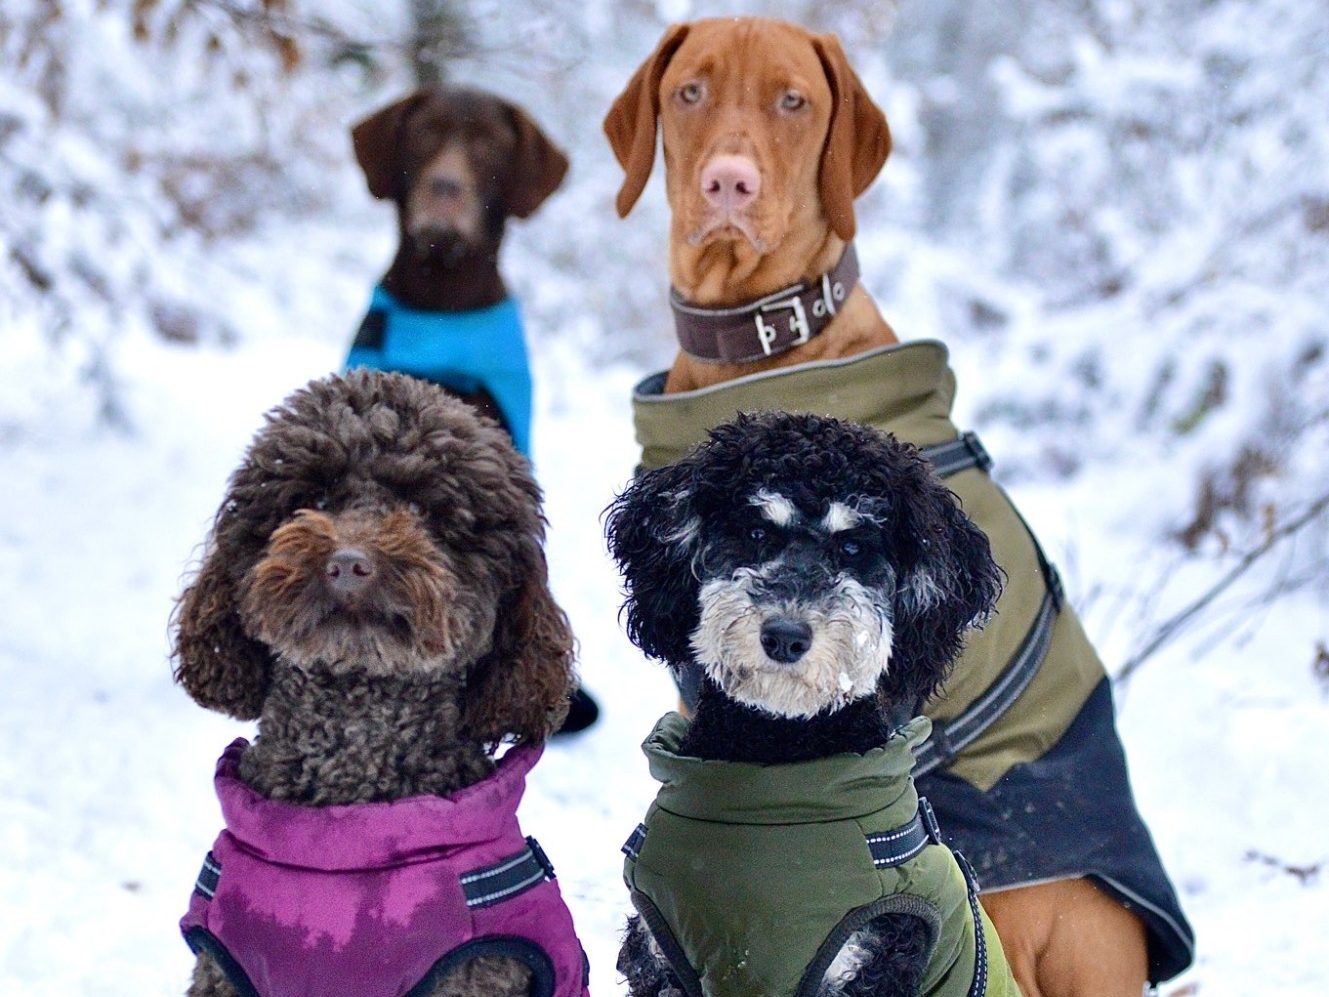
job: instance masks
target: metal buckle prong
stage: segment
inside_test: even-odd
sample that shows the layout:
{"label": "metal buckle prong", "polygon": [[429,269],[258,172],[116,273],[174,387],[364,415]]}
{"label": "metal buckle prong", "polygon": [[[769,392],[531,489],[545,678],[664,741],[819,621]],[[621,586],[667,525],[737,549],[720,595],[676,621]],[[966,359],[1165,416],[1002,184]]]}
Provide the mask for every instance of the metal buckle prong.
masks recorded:
{"label": "metal buckle prong", "polygon": [[796,294],[789,298],[762,305],[760,311],[753,316],[756,325],[759,341],[766,356],[770,356],[778,334],[776,327],[763,321],[763,314],[778,309],[790,309],[793,313],[789,319],[789,329],[797,334],[791,346],[800,345],[810,340],[810,328],[801,298]]}

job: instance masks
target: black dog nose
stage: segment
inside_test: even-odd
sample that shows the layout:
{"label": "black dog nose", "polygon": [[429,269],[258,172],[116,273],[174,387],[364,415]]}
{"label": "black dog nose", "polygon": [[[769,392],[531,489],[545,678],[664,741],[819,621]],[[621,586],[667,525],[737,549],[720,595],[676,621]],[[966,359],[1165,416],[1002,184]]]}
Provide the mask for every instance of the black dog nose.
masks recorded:
{"label": "black dog nose", "polygon": [[329,557],[326,567],[327,576],[332,589],[339,595],[352,596],[360,592],[367,584],[373,576],[373,566],[368,554],[356,548],[342,548],[337,550]]}
{"label": "black dog nose", "polygon": [[795,662],[807,653],[811,645],[812,631],[808,624],[781,618],[777,618],[763,623],[760,637],[762,646],[768,657],[780,663],[789,664]]}

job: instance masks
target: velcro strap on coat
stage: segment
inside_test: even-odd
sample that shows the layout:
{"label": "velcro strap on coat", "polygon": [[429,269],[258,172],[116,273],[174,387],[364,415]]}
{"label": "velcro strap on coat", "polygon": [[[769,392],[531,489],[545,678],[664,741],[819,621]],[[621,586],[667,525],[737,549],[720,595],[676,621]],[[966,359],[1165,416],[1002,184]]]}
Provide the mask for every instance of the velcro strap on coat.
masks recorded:
{"label": "velcro strap on coat", "polygon": [[215,895],[221,872],[221,864],[210,850],[206,855],[201,869],[196,880],[194,890],[208,900],[212,900]]}
{"label": "velcro strap on coat", "polygon": [[622,853],[634,861],[638,860],[640,853],[640,849],[646,838],[647,829],[644,824],[639,824],[635,829],[621,848]]}
{"label": "velcro strap on coat", "polygon": [[381,308],[373,307],[367,312],[358,329],[352,345],[352,349],[368,349],[381,352],[384,348],[388,318],[387,311]]}
{"label": "velcro strap on coat", "polygon": [[491,906],[555,878],[554,870],[543,850],[534,838],[527,836],[525,849],[492,865],[461,875],[460,882],[468,908],[482,908]]}
{"label": "velcro strap on coat", "polygon": [[989,471],[994,463],[975,432],[965,431],[953,440],[942,443],[920,448],[920,453],[933,464],[935,473],[943,479],[965,470],[976,467],[985,472]]}

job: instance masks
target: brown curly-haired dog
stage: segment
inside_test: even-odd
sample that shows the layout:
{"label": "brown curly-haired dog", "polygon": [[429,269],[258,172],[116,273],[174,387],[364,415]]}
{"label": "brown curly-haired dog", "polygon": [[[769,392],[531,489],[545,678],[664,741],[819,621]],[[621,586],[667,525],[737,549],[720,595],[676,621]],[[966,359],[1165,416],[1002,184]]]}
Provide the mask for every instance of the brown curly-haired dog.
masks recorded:
{"label": "brown curly-haired dog", "polygon": [[[272,411],[230,480],[197,575],[181,597],[174,618],[175,677],[198,703],[242,720],[258,719],[258,736],[239,759],[239,779],[266,798],[313,806],[388,801],[427,794],[445,795],[484,779],[496,769],[492,751],[500,741],[541,742],[561,723],[572,681],[573,642],[566,618],[548,590],[539,489],[501,428],[435,387],[404,375],[359,371],[313,382]],[[515,957],[484,956],[462,963],[429,992],[435,995],[528,994],[532,971]],[[214,957],[200,954],[189,995],[212,997],[237,993]]]}

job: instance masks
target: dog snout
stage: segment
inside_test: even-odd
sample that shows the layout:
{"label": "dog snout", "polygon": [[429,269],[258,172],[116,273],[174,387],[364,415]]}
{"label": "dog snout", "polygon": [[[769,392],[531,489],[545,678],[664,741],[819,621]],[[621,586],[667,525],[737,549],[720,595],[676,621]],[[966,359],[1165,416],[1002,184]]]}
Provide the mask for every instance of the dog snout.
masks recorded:
{"label": "dog snout", "polygon": [[465,183],[461,177],[450,174],[439,174],[431,176],[428,180],[428,193],[435,199],[439,201],[455,201],[460,199],[467,189]]}
{"label": "dog snout", "polygon": [[373,563],[368,554],[359,548],[342,547],[328,557],[325,570],[329,584],[334,593],[343,598],[352,598],[364,591],[371,581],[374,575]]}
{"label": "dog snout", "polygon": [[760,174],[754,162],[748,156],[724,154],[714,156],[702,170],[700,178],[701,193],[708,203],[726,213],[731,214],[743,210],[755,200],[761,189]]}
{"label": "dog snout", "polygon": [[804,656],[810,648],[812,640],[812,629],[807,623],[781,617],[766,621],[762,627],[760,637],[762,648],[770,659],[783,664],[792,664]]}

